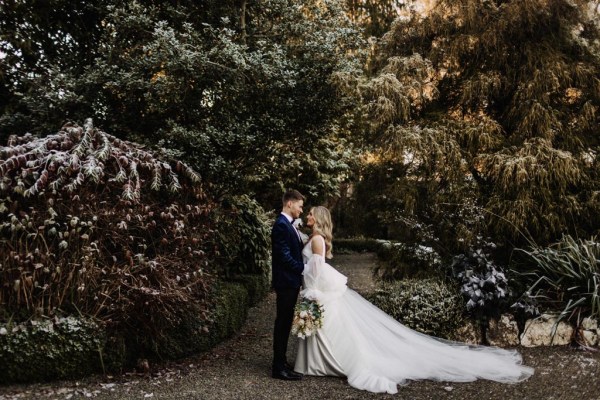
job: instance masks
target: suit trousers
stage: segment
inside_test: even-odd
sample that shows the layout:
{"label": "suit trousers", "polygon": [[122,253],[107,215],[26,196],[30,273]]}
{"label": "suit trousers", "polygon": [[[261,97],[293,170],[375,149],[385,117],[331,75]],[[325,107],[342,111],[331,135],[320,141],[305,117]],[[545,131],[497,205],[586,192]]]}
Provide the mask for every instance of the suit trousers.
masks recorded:
{"label": "suit trousers", "polygon": [[273,343],[273,348],[274,354],[272,367],[274,371],[279,371],[283,370],[286,362],[286,357],[288,341],[294,315],[294,311],[300,288],[287,288],[285,289],[276,289],[276,317],[274,326]]}

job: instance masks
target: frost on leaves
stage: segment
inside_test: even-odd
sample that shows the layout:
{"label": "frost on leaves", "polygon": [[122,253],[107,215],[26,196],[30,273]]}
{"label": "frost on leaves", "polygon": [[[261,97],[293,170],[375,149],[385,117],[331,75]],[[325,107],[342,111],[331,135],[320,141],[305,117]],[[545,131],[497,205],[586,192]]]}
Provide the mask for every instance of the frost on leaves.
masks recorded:
{"label": "frost on leaves", "polygon": [[214,232],[211,225],[211,214],[214,204],[202,189],[199,175],[184,163],[161,159],[139,145],[121,140],[93,126],[89,118],[83,127],[68,123],[58,133],[37,139],[31,135],[11,136],[8,145],[0,148],[0,292],[0,305],[10,313],[51,316],[59,310],[80,312],[97,317],[110,324],[133,327],[142,331],[155,331],[176,321],[180,312],[189,304],[208,310],[208,295],[213,277],[208,260],[213,254],[215,247]]}

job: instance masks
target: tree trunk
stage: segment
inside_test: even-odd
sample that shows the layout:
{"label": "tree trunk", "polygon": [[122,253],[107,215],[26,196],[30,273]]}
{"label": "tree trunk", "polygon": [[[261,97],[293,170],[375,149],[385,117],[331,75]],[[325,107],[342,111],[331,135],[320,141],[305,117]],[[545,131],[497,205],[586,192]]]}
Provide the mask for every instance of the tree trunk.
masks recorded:
{"label": "tree trunk", "polygon": [[246,44],[246,39],[247,35],[246,28],[246,14],[247,0],[242,0],[241,9],[240,25],[241,31],[241,39],[242,43]]}

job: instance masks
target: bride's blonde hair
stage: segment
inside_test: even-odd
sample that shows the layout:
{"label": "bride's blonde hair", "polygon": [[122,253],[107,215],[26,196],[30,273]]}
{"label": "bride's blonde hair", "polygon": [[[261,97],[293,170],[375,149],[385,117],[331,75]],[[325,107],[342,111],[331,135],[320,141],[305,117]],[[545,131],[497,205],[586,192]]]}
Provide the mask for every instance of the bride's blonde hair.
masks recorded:
{"label": "bride's blonde hair", "polygon": [[326,250],[326,258],[332,258],[332,230],[333,226],[331,216],[329,211],[326,207],[320,206],[316,206],[311,209],[311,212],[314,218],[313,234],[318,234],[322,236],[325,240]]}

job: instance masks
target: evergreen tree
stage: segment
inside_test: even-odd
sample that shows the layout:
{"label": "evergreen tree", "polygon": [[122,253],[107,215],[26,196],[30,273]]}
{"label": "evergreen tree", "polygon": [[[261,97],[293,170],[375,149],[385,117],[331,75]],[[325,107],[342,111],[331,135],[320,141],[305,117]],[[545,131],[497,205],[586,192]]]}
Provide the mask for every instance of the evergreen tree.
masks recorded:
{"label": "evergreen tree", "polygon": [[347,0],[348,12],[351,18],[356,22],[360,24],[364,27],[366,36],[372,36],[379,37],[389,30],[392,23],[397,17],[400,10],[408,7],[412,0]]}
{"label": "evergreen tree", "polygon": [[[31,111],[23,99],[42,82],[46,82],[52,69],[64,70],[68,68],[73,74],[80,75],[96,56],[102,32],[101,22],[105,17],[112,2],[97,1],[75,2],[58,0],[53,2],[35,0],[23,1],[8,0],[0,3],[0,143],[4,144],[8,135],[21,133],[32,128],[30,117]],[[49,101],[62,93],[58,87],[44,95]],[[49,123],[47,133],[54,132],[56,124]],[[45,110],[33,110],[34,113],[45,114]]]}
{"label": "evergreen tree", "polygon": [[431,240],[451,254],[488,238],[511,247],[532,238],[541,246],[568,232],[586,236],[597,232],[600,225],[599,125],[600,87],[600,60],[597,12],[588,2],[559,0],[522,0],[504,1],[482,0],[440,0],[430,11],[396,20],[377,50],[376,73],[361,90],[370,119],[370,131],[375,144],[357,193],[369,193],[371,216],[394,227],[408,240]]}
{"label": "evergreen tree", "polygon": [[[75,2],[72,13],[86,15],[84,19],[73,17],[61,32],[65,46],[33,36],[33,53],[38,59],[29,70],[21,69],[22,42],[15,32],[30,27],[39,33],[52,32],[55,19],[41,18],[33,0],[2,5],[3,26],[12,26],[11,40],[3,43],[7,55],[2,66],[3,102],[0,106],[0,138],[16,131],[46,135],[66,119],[80,121],[92,116],[96,124],[122,138],[166,148],[198,170],[216,191],[255,194],[266,205],[277,204],[282,187],[294,185],[313,197],[323,197],[336,191],[338,181],[346,169],[347,152],[340,120],[355,99],[344,95],[340,88],[361,71],[356,51],[361,45],[360,35],[338,1],[246,0],[240,1],[134,1],[101,3]],[[93,34],[83,35],[90,26]]]}

